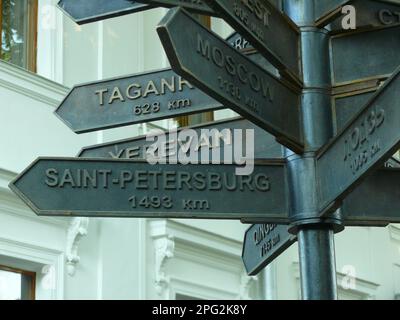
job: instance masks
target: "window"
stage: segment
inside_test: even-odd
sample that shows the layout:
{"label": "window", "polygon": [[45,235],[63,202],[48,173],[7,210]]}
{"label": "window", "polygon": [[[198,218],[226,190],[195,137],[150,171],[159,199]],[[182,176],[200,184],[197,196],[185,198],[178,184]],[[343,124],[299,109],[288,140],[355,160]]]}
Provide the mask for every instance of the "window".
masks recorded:
{"label": "window", "polygon": [[0,300],[35,300],[35,284],[36,274],[33,272],[22,270],[0,265]]}
{"label": "window", "polygon": [[36,72],[36,58],[37,36],[37,16],[38,0],[0,0],[0,32],[1,38],[0,55],[0,59],[22,67],[33,72]]}
{"label": "window", "polygon": [[[176,119],[177,122],[179,127],[183,127],[190,126],[207,122],[210,122],[214,120],[214,113],[212,112],[203,112],[205,113],[193,114],[195,115],[182,116]],[[197,17],[201,23],[210,29],[211,27],[211,20],[209,16],[196,15],[198,16]]]}

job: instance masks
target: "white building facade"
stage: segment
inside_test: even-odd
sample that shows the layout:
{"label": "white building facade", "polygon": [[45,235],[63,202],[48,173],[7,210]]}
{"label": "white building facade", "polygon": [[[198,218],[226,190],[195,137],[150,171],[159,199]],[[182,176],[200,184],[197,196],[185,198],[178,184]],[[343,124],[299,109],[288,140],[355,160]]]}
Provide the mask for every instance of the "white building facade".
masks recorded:
{"label": "white building facade", "polygon": [[[143,124],[79,135],[75,134],[52,113],[74,84],[120,76],[167,67],[168,62],[155,30],[157,24],[165,13],[166,9],[156,9],[81,26],[77,25],[57,9],[55,0],[37,0],[37,31],[35,73],[7,62],[0,61],[0,298],[12,298],[10,284],[3,275],[10,270],[25,271],[33,276],[31,298],[40,299],[300,299],[298,252],[296,243],[279,257],[262,273],[255,277],[247,277],[241,260],[242,242],[247,226],[235,221],[182,220],[170,219],[60,218],[38,217],[9,190],[8,183],[38,156],[76,156],[82,147],[140,135],[155,127],[167,129],[177,126],[174,120],[164,120],[151,124]],[[400,227],[392,225],[385,228],[349,228],[335,236],[339,295],[340,299],[397,299],[400,294]],[[211,19],[212,28],[224,37],[233,31],[219,20]],[[215,120],[235,116],[231,110],[221,110],[212,115]]]}

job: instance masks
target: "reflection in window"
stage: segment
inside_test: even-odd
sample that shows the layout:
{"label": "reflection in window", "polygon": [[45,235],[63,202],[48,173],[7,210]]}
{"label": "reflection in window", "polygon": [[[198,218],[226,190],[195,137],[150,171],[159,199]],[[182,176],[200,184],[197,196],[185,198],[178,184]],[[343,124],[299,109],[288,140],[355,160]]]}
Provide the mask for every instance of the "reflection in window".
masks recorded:
{"label": "reflection in window", "polygon": [[35,300],[35,273],[27,271],[15,269],[3,266],[0,266],[0,300]]}
{"label": "reflection in window", "polygon": [[36,50],[37,28],[37,0],[0,0],[0,32],[1,36],[0,59],[19,66],[34,72],[36,71]]}

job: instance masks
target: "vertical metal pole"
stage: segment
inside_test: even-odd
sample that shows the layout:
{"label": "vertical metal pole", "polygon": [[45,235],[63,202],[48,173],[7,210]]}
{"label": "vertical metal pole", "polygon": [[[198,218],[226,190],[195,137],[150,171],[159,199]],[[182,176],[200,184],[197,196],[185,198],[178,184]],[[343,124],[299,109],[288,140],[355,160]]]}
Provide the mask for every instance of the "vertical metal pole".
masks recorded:
{"label": "vertical metal pole", "polygon": [[319,0],[284,0],[284,12],[300,27],[301,37],[301,52],[304,88],[302,94],[301,112],[303,117],[303,130],[306,143],[305,153],[299,156],[286,149],[286,154],[288,163],[289,183],[291,189],[292,203],[290,215],[291,221],[291,232],[297,233],[298,238],[301,285],[302,298],[306,300],[332,300],[337,299],[336,268],[335,264],[334,233],[335,228],[340,228],[340,218],[334,215],[326,219],[319,217],[318,188],[315,172],[315,152],[332,137],[332,116],[331,112],[329,52],[327,30],[314,28],[314,2]]}
{"label": "vertical metal pole", "polygon": [[298,235],[299,247],[299,251],[300,269],[302,285],[302,295],[303,299],[333,300],[337,299],[336,269],[335,262],[334,237],[332,228],[315,225],[313,226],[305,226],[299,229]]}
{"label": "vertical metal pole", "polygon": [[276,288],[277,290],[276,283],[276,271],[275,269],[276,267],[274,262],[273,262],[263,269],[263,278],[264,298],[266,300],[276,300]]}

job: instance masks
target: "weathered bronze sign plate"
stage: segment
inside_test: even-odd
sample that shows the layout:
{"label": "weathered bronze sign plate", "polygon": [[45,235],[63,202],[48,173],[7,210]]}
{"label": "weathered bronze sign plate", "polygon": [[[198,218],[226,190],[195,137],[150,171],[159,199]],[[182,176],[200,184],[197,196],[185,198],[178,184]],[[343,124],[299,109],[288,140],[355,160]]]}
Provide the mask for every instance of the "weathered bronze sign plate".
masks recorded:
{"label": "weathered bronze sign plate", "polygon": [[400,64],[400,26],[373,30],[356,32],[343,34],[332,37],[330,42],[332,75],[332,84],[335,86],[342,84],[347,84],[360,81],[364,81],[373,78],[380,78],[390,76]]}
{"label": "weathered bronze sign plate", "polygon": [[368,177],[347,196],[343,203],[341,208],[343,217],[347,226],[385,226],[391,223],[400,223],[400,185],[399,181],[400,177],[400,170],[397,163],[397,168],[388,168],[378,170]]}
{"label": "weathered bronze sign plate", "polygon": [[70,158],[38,158],[10,184],[10,188],[39,215],[62,216],[123,217],[143,217],[229,219],[267,217],[274,223],[286,223],[288,213],[286,171],[284,163],[277,160],[266,161],[256,165],[251,175],[239,176],[235,174],[236,165],[189,165],[173,164],[151,165],[145,161],[133,160],[80,159]]}
{"label": "weathered bronze sign plate", "polygon": [[151,9],[152,7],[146,4],[140,3],[130,0],[61,0],[58,4],[59,8],[74,20],[77,24],[82,24],[104,20],[106,19]]}
{"label": "weathered bronze sign plate", "polygon": [[244,239],[242,255],[242,259],[244,263],[246,271],[248,275],[255,275],[258,273],[288,248],[296,241],[296,237],[288,232],[288,225],[266,224],[255,224],[248,229],[245,234]]}
{"label": "weathered bronze sign plate", "polygon": [[139,123],[143,123],[195,113],[220,109],[224,108],[221,104],[208,96],[181,77],[176,74],[170,69],[164,69],[155,71],[79,85],[74,87],[54,113],[76,133],[81,133]]}
{"label": "weathered bronze sign plate", "polygon": [[[227,44],[224,40],[213,34],[181,9],[171,9],[161,22],[157,29],[173,69],[179,74],[190,81],[203,91],[211,96],[227,107],[231,108],[246,118],[277,137],[278,141],[296,152],[303,152],[303,139],[300,120],[300,92],[269,73],[245,56]],[[186,28],[185,34],[179,31]]]}
{"label": "weathered bronze sign plate", "polygon": [[372,170],[380,167],[400,146],[400,68],[398,68],[392,77],[387,80],[384,84],[345,128],[317,155],[317,171],[321,208],[322,212],[337,207],[334,203],[341,200],[357,185],[361,182],[363,177]]}

